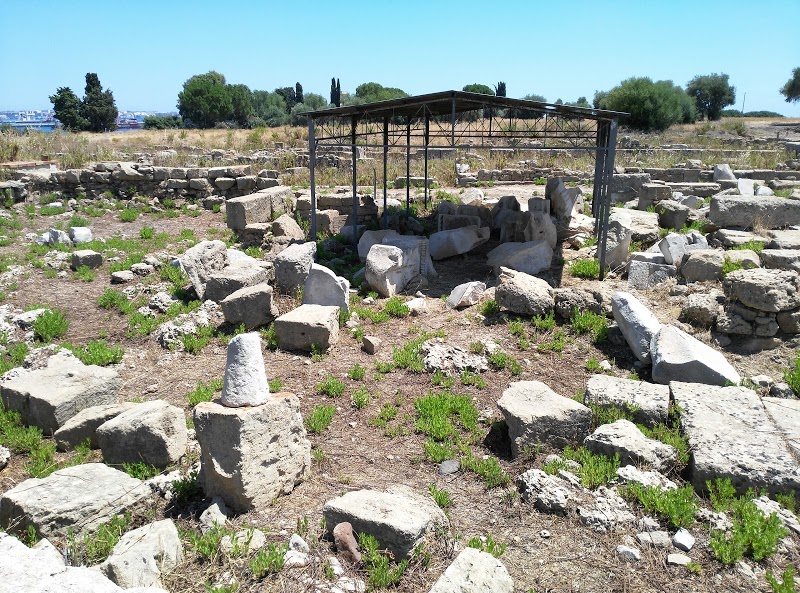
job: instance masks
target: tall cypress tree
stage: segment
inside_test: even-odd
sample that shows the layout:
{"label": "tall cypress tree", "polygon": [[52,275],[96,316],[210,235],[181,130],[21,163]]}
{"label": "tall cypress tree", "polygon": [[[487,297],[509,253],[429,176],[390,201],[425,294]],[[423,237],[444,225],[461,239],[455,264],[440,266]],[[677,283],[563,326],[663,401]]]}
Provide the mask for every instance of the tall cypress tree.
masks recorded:
{"label": "tall cypress tree", "polygon": [[295,89],[295,97],[296,103],[304,103],[304,98],[302,85],[298,82],[296,82]]}

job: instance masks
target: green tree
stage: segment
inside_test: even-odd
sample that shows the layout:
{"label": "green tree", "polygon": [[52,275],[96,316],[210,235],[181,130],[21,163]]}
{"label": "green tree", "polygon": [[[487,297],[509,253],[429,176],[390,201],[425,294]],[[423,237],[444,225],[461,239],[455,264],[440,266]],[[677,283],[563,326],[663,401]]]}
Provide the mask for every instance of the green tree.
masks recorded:
{"label": "green tree", "polygon": [[357,86],[355,96],[360,100],[356,103],[365,103],[388,100],[405,97],[409,95],[399,88],[385,87],[378,83],[372,82],[368,82]]}
{"label": "green tree", "polygon": [[252,93],[247,85],[240,84],[226,86],[231,100],[232,112],[232,117],[240,127],[248,127],[248,123],[254,112],[252,97]]}
{"label": "green tree", "polygon": [[287,112],[290,112],[291,110],[297,102],[296,97],[296,89],[293,87],[282,87],[280,88],[276,88],[274,92],[281,96],[283,98],[286,105]]}
{"label": "green tree", "polygon": [[144,129],[155,129],[159,130],[166,129],[177,128],[181,127],[182,122],[179,116],[170,115],[168,116],[148,116],[144,118]]}
{"label": "green tree", "polygon": [[282,96],[273,92],[255,90],[252,98],[254,111],[256,116],[262,119],[267,126],[274,127],[285,125],[288,121],[288,116],[285,101]]}
{"label": "green tree", "polygon": [[69,87],[59,87],[54,95],[48,97],[53,106],[55,114],[55,118],[59,120],[65,129],[73,131],[80,131],[88,128],[88,123],[82,116],[80,112],[81,105],[81,101]]}
{"label": "green tree", "polygon": [[228,87],[224,76],[217,72],[211,71],[205,74],[193,76],[183,84],[183,90],[179,93],[177,107],[181,116],[188,124],[203,128],[212,128],[216,123],[230,120],[233,115],[233,105]]}
{"label": "green tree", "polygon": [[578,98],[575,102],[567,102],[566,105],[571,106],[585,108],[591,108],[591,104],[590,104],[585,96],[583,96]]}
{"label": "green tree", "polygon": [[337,78],[331,78],[330,104],[331,104],[337,107],[341,106],[341,97],[340,84]]}
{"label": "green tree", "polygon": [[631,113],[629,117],[624,120],[625,124],[633,128],[649,131],[662,131],[676,123],[683,122],[692,117],[690,111],[691,101],[683,90],[669,81],[659,81],[654,83],[649,77],[633,77],[624,81],[606,93],[595,93],[595,104],[597,108]]}
{"label": "green tree", "polygon": [[464,86],[462,91],[467,92],[482,94],[491,95],[495,95],[494,90],[490,87],[484,84],[477,83],[473,83]]}
{"label": "green tree", "polygon": [[107,89],[104,91],[96,73],[87,73],[85,77],[86,82],[84,98],[81,102],[80,111],[81,115],[88,123],[86,129],[93,132],[111,131],[116,129],[116,120],[118,116],[118,111],[111,91]]}
{"label": "green tree", "polygon": [[506,97],[506,83],[502,81],[500,81],[495,87],[495,92],[494,94],[499,97]]}
{"label": "green tree", "polygon": [[735,88],[729,84],[729,78],[727,74],[711,74],[694,77],[687,85],[686,90],[687,94],[694,99],[698,115],[706,118],[710,121],[720,119],[722,108],[735,103]]}
{"label": "green tree", "polygon": [[297,103],[304,103],[304,95],[302,85],[298,82],[296,82],[295,89],[295,98]]}
{"label": "green tree", "polygon": [[292,108],[290,122],[293,125],[304,125],[307,121],[307,112],[323,109],[329,105],[323,96],[315,93],[309,93],[305,95],[305,103],[298,103]]}
{"label": "green tree", "polygon": [[792,76],[781,89],[780,92],[784,95],[786,102],[796,102],[800,101],[800,67],[792,70]]}

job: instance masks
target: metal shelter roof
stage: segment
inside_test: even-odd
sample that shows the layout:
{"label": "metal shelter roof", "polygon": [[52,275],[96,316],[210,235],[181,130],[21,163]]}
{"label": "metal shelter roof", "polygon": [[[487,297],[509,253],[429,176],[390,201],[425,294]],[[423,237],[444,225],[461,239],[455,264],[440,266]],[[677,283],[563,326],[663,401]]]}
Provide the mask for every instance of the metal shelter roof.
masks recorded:
{"label": "metal shelter roof", "polygon": [[482,109],[489,107],[518,109],[541,114],[549,114],[575,118],[599,120],[610,120],[628,115],[620,112],[555,104],[476,93],[450,90],[357,105],[352,105],[325,109],[309,112],[308,116],[314,120],[327,117],[367,116],[371,117],[390,116],[414,117],[419,115],[423,109],[433,116],[440,116]]}

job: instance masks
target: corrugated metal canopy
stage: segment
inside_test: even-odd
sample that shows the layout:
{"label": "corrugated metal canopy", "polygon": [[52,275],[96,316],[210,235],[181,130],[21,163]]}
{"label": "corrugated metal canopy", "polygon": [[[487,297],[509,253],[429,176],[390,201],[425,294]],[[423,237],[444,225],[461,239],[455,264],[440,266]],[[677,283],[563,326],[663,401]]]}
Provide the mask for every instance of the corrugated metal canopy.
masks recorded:
{"label": "corrugated metal canopy", "polygon": [[561,117],[579,119],[610,120],[629,115],[627,113],[588,108],[584,108],[467,92],[451,90],[363,104],[330,108],[308,112],[308,116],[315,120],[330,117],[373,117],[394,116],[413,117],[420,116],[426,112],[435,116],[441,116],[466,112],[490,107],[518,109],[536,113],[557,115]]}

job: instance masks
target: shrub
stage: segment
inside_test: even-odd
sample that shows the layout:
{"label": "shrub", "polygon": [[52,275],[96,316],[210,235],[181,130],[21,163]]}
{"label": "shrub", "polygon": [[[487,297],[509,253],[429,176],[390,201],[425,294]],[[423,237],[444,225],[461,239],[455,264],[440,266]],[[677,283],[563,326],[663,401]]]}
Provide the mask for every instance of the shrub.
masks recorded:
{"label": "shrub", "polygon": [[274,574],[282,569],[285,561],[284,557],[288,549],[287,544],[279,544],[271,543],[265,548],[260,548],[248,565],[254,577],[260,579],[270,574]]}
{"label": "shrub", "polygon": [[478,537],[471,538],[468,543],[468,547],[474,548],[490,554],[496,558],[499,558],[504,552],[507,546],[506,544],[501,544],[495,541],[491,535],[487,535],[485,540]]}
{"label": "shrub", "polygon": [[92,340],[84,346],[75,346],[68,344],[63,345],[85,364],[89,365],[106,366],[119,363],[122,359],[124,354],[124,349],[120,346],[109,346],[105,340]]}
{"label": "shrub", "polygon": [[555,321],[555,315],[553,309],[545,315],[537,315],[532,318],[532,322],[536,330],[543,332],[550,331],[554,329],[556,324]]}
{"label": "shrub", "polygon": [[784,370],[784,379],[791,388],[795,395],[800,396],[800,354],[797,354],[791,369]]}
{"label": "shrub", "polygon": [[579,311],[575,308],[572,313],[571,320],[572,328],[578,335],[586,333],[590,334],[592,343],[597,344],[602,342],[606,339],[608,327],[608,321],[603,315],[599,315],[591,311]]}
{"label": "shrub", "polygon": [[224,382],[220,379],[215,379],[206,384],[202,381],[198,381],[195,389],[187,393],[186,396],[187,401],[190,407],[193,407],[201,402],[206,402],[212,400],[216,392],[221,390]]}
{"label": "shrub", "polygon": [[91,268],[85,265],[81,265],[75,271],[74,276],[79,279],[85,282],[90,282],[94,280],[96,276],[96,272]]}
{"label": "shrub", "polygon": [[659,488],[650,486],[646,487],[633,481],[620,490],[626,498],[636,499],[648,512],[654,512],[666,518],[674,528],[688,528],[694,523],[694,516],[697,510],[696,498],[692,486],[688,485],[674,490],[663,490]]}
{"label": "shrub", "polygon": [[600,262],[596,259],[580,259],[573,262],[569,269],[570,274],[575,277],[589,279],[593,279],[599,277],[600,267]]}
{"label": "shrub", "polygon": [[160,474],[160,470],[151,465],[141,462],[134,463],[122,463],[123,470],[130,476],[142,480],[148,480]]}
{"label": "shrub", "polygon": [[137,219],[139,214],[137,210],[129,208],[126,208],[120,212],[119,217],[122,222],[132,222]]}
{"label": "shrub", "polygon": [[393,296],[386,301],[383,308],[386,313],[393,317],[401,318],[409,316],[411,312],[410,308],[405,304],[399,296]]}
{"label": "shrub", "polygon": [[566,459],[578,462],[581,466],[577,473],[581,480],[581,484],[586,488],[594,489],[601,485],[605,485],[616,479],[616,471],[620,466],[620,459],[618,453],[612,458],[603,455],[595,454],[583,447],[576,449],[567,446],[564,450],[562,455]]}
{"label": "shrub", "polygon": [[481,314],[485,317],[490,317],[499,314],[501,310],[500,306],[495,299],[491,299],[484,302],[481,306]]}
{"label": "shrub", "polygon": [[731,565],[736,563],[746,555],[751,556],[757,562],[773,555],[776,551],[778,542],[788,534],[777,514],[773,513],[768,517],[750,500],[742,497],[733,503],[733,511],[734,515],[732,532],[728,534],[723,530],[713,531],[709,545],[713,554],[723,564]]}
{"label": "shrub", "polygon": [[344,393],[345,385],[342,381],[329,374],[325,379],[325,380],[315,386],[315,389],[318,394],[326,395],[332,397],[339,397]]}
{"label": "shrub", "polygon": [[36,338],[43,343],[50,343],[53,339],[61,337],[66,333],[69,327],[69,322],[63,312],[57,309],[48,309],[36,318],[33,324],[33,328]]}
{"label": "shrub", "polygon": [[352,396],[352,400],[353,406],[358,409],[362,409],[369,404],[369,394],[366,388],[362,387],[353,392]]}
{"label": "shrub", "polygon": [[440,508],[445,509],[452,505],[452,501],[449,492],[443,489],[437,488],[435,484],[429,484],[429,492],[436,503]]}
{"label": "shrub", "polygon": [[365,376],[366,370],[364,367],[357,363],[355,363],[353,367],[348,371],[348,376],[352,379],[358,381],[362,380]]}
{"label": "shrub", "polygon": [[329,427],[335,414],[335,407],[332,405],[319,405],[314,407],[305,421],[306,430],[313,434],[319,434]]}
{"label": "shrub", "polygon": [[364,533],[359,533],[359,545],[362,551],[362,561],[366,570],[368,575],[368,579],[371,589],[376,589],[388,587],[399,583],[408,565],[408,560],[404,560],[395,566],[391,566],[391,562],[389,556],[379,550],[379,545],[374,536]]}

